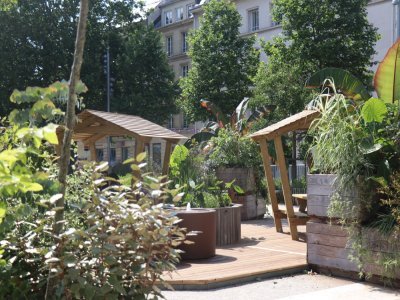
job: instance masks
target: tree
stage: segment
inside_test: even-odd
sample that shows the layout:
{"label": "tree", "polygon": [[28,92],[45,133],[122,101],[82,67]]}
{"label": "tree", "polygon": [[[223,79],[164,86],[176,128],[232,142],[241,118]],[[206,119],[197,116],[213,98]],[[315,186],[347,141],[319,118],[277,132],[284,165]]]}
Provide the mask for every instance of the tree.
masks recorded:
{"label": "tree", "polygon": [[[268,56],[268,63],[260,65],[255,81],[255,95],[252,106],[257,106],[263,104],[273,104],[277,105],[276,113],[278,118],[282,119],[303,109],[306,103],[310,101],[310,94],[304,87],[304,83],[311,74],[320,69],[327,67],[334,67],[346,69],[363,81],[365,85],[369,86],[372,78],[370,68],[373,64],[372,57],[375,53],[374,46],[378,38],[377,30],[367,20],[366,7],[368,0],[274,0],[273,18],[282,24],[283,37],[277,37],[271,42],[263,44],[263,48]],[[296,138],[294,134],[292,138],[294,162]]]}
{"label": "tree", "polygon": [[[67,184],[67,176],[70,159],[71,145],[74,127],[76,120],[75,108],[76,106],[78,94],[78,85],[80,81],[80,77],[85,43],[86,39],[88,13],[89,9],[89,0],[80,0],[80,12],[78,22],[74,53],[68,87],[68,91],[67,108],[65,116],[65,125],[63,129],[64,132],[61,147],[61,154],[59,160],[59,169],[58,180],[60,184],[60,191],[61,197],[56,201],[55,206],[57,209],[54,218],[53,234],[55,235],[55,244],[57,243],[65,221],[64,217],[65,199]],[[57,280],[50,270],[46,292],[46,299],[52,299],[54,298]],[[56,253],[55,257],[62,255],[60,247],[56,247],[55,252]]]}
{"label": "tree", "polygon": [[192,66],[187,77],[181,80],[182,96],[178,104],[192,121],[206,118],[207,114],[200,108],[200,100],[204,98],[218,105],[225,114],[231,113],[244,97],[250,96],[249,88],[252,84],[252,78],[256,72],[259,61],[258,52],[254,47],[255,37],[243,38],[239,36],[239,28],[241,24],[241,18],[233,4],[223,1],[212,0],[204,5],[204,13],[200,28],[189,35],[189,55],[192,60]]}
{"label": "tree", "polygon": [[161,41],[161,35],[151,26],[141,24],[135,26],[123,35],[122,48],[120,53],[116,59],[116,87],[112,109],[124,113],[128,113],[140,116],[159,124],[163,124],[167,121],[168,117],[176,111],[174,102],[175,98],[175,93],[174,74],[167,61],[167,57]]}
{"label": "tree", "polygon": [[[7,100],[14,89],[23,89],[27,86],[46,86],[58,80],[69,78],[70,64],[73,56],[76,20],[79,12],[79,0],[57,0],[53,1],[31,0],[21,0],[14,6],[8,6],[9,10],[0,10],[0,42],[2,46],[0,50],[0,115],[5,116],[12,108]],[[133,0],[109,1],[90,1],[87,40],[85,50],[85,60],[82,66],[82,80],[90,87],[85,99],[86,107],[105,110],[105,77],[103,73],[103,56],[109,44],[115,57],[118,52],[118,39],[119,33],[135,23],[140,17],[137,11],[141,9],[139,1]],[[14,2],[11,0],[3,0],[0,4]]]}
{"label": "tree", "polygon": [[[346,69],[369,86],[372,75],[370,68],[373,64],[372,57],[375,53],[374,47],[379,37],[377,30],[368,22],[366,9],[368,0],[312,0],[277,0],[274,2],[273,17],[282,24],[284,40],[288,45],[288,53],[291,59],[296,59],[302,65],[312,63],[315,69],[321,69],[327,67],[334,67]],[[310,72],[308,66],[306,71]]]}

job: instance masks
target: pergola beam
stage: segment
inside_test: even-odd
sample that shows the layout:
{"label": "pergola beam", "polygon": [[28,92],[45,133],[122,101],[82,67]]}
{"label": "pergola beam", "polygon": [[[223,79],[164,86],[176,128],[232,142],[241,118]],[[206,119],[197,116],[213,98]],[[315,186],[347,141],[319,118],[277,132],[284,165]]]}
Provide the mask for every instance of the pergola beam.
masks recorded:
{"label": "pergola beam", "polygon": [[106,134],[104,133],[97,133],[99,134],[95,134],[87,138],[82,140],[83,144],[86,146],[96,142],[98,140],[106,136]]}
{"label": "pergola beam", "polygon": [[283,232],[281,219],[282,217],[281,211],[279,209],[278,202],[276,194],[275,185],[271,165],[271,158],[268,151],[268,145],[266,140],[259,140],[264,168],[265,175],[267,180],[267,186],[268,192],[270,196],[271,204],[274,216],[276,231],[279,232]]}
{"label": "pergola beam", "polygon": [[172,143],[170,140],[166,140],[166,145],[164,155],[163,165],[162,170],[162,174],[167,176],[169,168],[169,164],[172,148]]}
{"label": "pergola beam", "polygon": [[294,213],[290,184],[289,182],[288,171],[287,171],[281,136],[279,136],[274,139],[275,149],[276,149],[277,161],[280,171],[282,186],[288,221],[290,229],[291,236],[293,240],[298,240],[298,235],[296,221],[295,223],[296,216]]}

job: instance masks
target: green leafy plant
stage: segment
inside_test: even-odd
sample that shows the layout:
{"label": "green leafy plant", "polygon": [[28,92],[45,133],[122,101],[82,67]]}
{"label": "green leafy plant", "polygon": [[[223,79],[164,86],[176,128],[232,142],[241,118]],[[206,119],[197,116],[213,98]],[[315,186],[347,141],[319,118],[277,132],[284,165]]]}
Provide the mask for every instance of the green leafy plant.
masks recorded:
{"label": "green leafy plant", "polygon": [[[107,168],[107,163],[97,166],[91,164],[80,170],[80,175],[88,179],[82,187],[93,192],[84,203],[73,198],[69,199],[70,207],[65,212],[65,230],[58,238],[58,243],[54,245],[51,238],[52,219],[47,216],[54,214],[54,204],[58,194],[40,199],[40,207],[32,204],[29,209],[24,209],[24,214],[18,217],[18,226],[4,234],[2,244],[4,251],[2,255],[7,263],[1,269],[0,278],[2,295],[18,298],[35,295],[39,297],[43,296],[47,269],[57,280],[55,298],[61,298],[66,295],[72,298],[96,299],[100,298],[137,297],[148,295],[159,296],[160,292],[156,286],[156,282],[162,282],[161,274],[166,271],[172,271],[179,258],[179,252],[176,248],[184,239],[184,232],[176,226],[178,220],[171,211],[163,209],[163,204],[154,205],[155,202],[163,202],[168,198],[180,199],[176,191],[166,190],[161,178],[150,178],[131,187],[120,185],[104,186],[109,179],[102,177]],[[27,239],[21,242],[21,235]],[[20,281],[21,273],[25,279]],[[70,198],[73,191],[67,194]]]}
{"label": "green leafy plant", "polygon": [[219,166],[232,167],[256,167],[261,165],[261,159],[259,154],[258,145],[249,138],[242,136],[236,131],[227,128],[227,129],[220,129],[218,136],[214,137],[210,140],[211,148],[209,158],[210,165],[214,168]]}
{"label": "green leafy plant", "polygon": [[[399,39],[388,52],[385,58],[381,63],[375,76],[375,88],[379,98],[362,96],[365,92],[354,77],[350,74],[341,70],[326,69],[319,72],[308,82],[315,82],[323,76],[329,78],[322,82],[323,92],[311,106],[321,111],[321,117],[314,122],[312,128],[312,133],[314,137],[314,144],[311,150],[314,157],[314,165],[322,171],[336,174],[335,192],[331,198],[330,215],[340,217],[350,234],[353,252],[351,259],[357,262],[362,273],[365,273],[365,266],[369,263],[377,264],[384,269],[383,277],[390,278],[394,275],[400,261],[397,252],[385,254],[373,255],[370,250],[364,246],[365,238],[361,225],[367,225],[378,228],[384,234],[390,245],[396,245],[395,241],[398,234],[398,204],[394,199],[397,194],[398,184],[397,171],[400,166],[400,114],[399,105],[394,103],[399,100],[398,91],[399,80],[396,76],[397,68],[396,62],[400,56],[399,47]],[[367,219],[361,219],[357,216],[361,208],[361,212],[370,211]],[[349,192],[356,186],[360,190],[355,195]],[[339,86],[335,85],[334,79],[339,79]],[[346,79],[339,77],[344,75]]]}
{"label": "green leafy plant", "polygon": [[214,117],[216,121],[209,121],[200,132],[193,135],[185,144],[188,148],[193,144],[207,142],[213,137],[217,136],[220,129],[226,129],[228,128],[236,132],[241,136],[245,136],[257,122],[270,115],[276,107],[273,105],[265,105],[255,109],[250,110],[249,106],[249,98],[244,98],[235,109],[231,116],[225,115],[217,105],[207,100],[201,100],[200,103],[201,107],[205,109]]}

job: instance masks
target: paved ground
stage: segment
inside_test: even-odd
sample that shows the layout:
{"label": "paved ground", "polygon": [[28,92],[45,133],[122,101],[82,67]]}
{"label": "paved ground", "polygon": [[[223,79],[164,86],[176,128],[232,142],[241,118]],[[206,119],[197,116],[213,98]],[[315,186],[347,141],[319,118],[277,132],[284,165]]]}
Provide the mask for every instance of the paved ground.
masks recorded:
{"label": "paved ground", "polygon": [[287,277],[264,280],[247,284],[206,291],[165,291],[163,294],[167,300],[179,300],[183,299],[198,300],[229,300],[236,299],[240,300],[267,299],[269,300],[274,299],[296,300],[303,299],[311,300],[315,299],[322,300],[339,300],[344,299],[359,300],[391,300],[400,299],[400,291],[364,283],[343,279],[320,275],[301,274]]}

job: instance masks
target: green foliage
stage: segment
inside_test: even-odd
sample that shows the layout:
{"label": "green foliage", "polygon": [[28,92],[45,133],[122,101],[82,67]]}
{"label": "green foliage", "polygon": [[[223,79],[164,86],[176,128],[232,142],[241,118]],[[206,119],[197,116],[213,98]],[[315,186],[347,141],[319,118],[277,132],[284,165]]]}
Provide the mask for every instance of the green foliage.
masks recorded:
{"label": "green foliage", "polygon": [[366,8],[369,1],[363,0],[342,0],[336,1],[329,0],[315,1],[301,0],[274,0],[273,18],[277,21],[281,21],[284,39],[288,44],[287,50],[291,57],[296,59],[300,65],[312,63],[317,69],[305,69],[308,73],[328,67],[335,67],[348,70],[368,86],[371,78],[370,66],[372,57],[375,53],[374,46],[378,38],[377,30],[368,21]]}
{"label": "green foliage", "polygon": [[220,130],[218,136],[212,138],[210,142],[212,149],[209,155],[210,165],[215,168],[219,166],[232,167],[256,167],[262,164],[259,152],[258,145],[248,137],[244,137],[235,131],[228,128]]}
{"label": "green foliage", "polygon": [[192,65],[188,77],[181,79],[182,96],[179,101],[179,105],[191,120],[205,119],[207,115],[198,104],[200,99],[206,99],[218,105],[224,114],[231,113],[243,98],[250,95],[251,78],[255,75],[258,62],[258,52],[254,47],[255,37],[241,38],[239,32],[241,21],[240,16],[233,4],[227,1],[212,0],[205,4],[200,28],[192,32],[189,36],[189,55],[192,60]]}
{"label": "green foliage", "polygon": [[[335,183],[335,193],[331,196],[330,215],[339,216],[350,233],[351,247],[353,251],[351,258],[357,263],[362,273],[365,272],[365,266],[369,263],[377,264],[383,267],[383,277],[391,279],[400,263],[398,252],[374,255],[365,244],[365,237],[362,233],[361,226],[367,223],[383,232],[389,243],[389,247],[396,247],[398,234],[398,213],[399,203],[395,199],[398,195],[398,176],[397,171],[400,166],[400,111],[397,105],[386,103],[379,99],[371,98],[365,102],[361,101],[355,102],[341,94],[336,94],[335,85],[331,81],[328,85],[330,93],[320,95],[314,106],[321,111],[321,117],[312,124],[312,131],[314,138],[314,144],[311,150],[315,164],[321,171],[337,174],[337,179]],[[352,193],[356,187],[358,193]],[[379,203],[376,194],[381,198]]]}
{"label": "green foliage", "polygon": [[210,168],[210,164],[207,152],[199,145],[195,145],[189,149],[182,145],[177,145],[171,155],[169,180],[170,179],[172,188],[178,188],[183,195],[181,200],[176,205],[185,205],[189,202],[192,207],[203,207],[212,208],[228,206],[232,203],[227,193],[230,188],[241,191],[240,187],[236,186],[233,182],[226,184],[218,180],[214,174],[214,170]]}
{"label": "green foliage", "polygon": [[270,123],[276,122],[289,116],[303,109],[307,101],[309,101],[311,92],[303,87],[308,75],[304,70],[311,69],[308,63],[307,68],[302,66],[293,59],[288,59],[286,45],[280,40],[275,39],[275,44],[264,44],[264,51],[268,53],[268,63],[261,62],[254,80],[255,84],[254,96],[249,104],[253,108],[265,105],[277,105],[272,117]]}
{"label": "green foliage", "polygon": [[167,57],[161,39],[161,34],[152,27],[144,24],[139,24],[134,26],[127,32],[123,34],[122,47],[123,51],[117,56],[116,63],[116,80],[115,95],[112,104],[112,109],[120,112],[138,115],[144,118],[159,124],[164,124],[172,113],[176,112],[174,101],[176,96],[173,71],[168,64]]}
{"label": "green foliage", "polygon": [[320,88],[327,79],[331,80],[334,84],[336,89],[340,90],[345,96],[354,100],[362,100],[366,101],[371,97],[364,84],[356,77],[349,72],[345,70],[337,68],[325,68],[316,72],[307,80],[306,85],[307,88]]}
{"label": "green foliage", "polygon": [[212,138],[217,136],[221,128],[230,128],[241,136],[245,136],[249,131],[253,130],[253,126],[257,125],[259,121],[267,118],[276,107],[273,105],[265,105],[251,111],[249,107],[248,109],[249,98],[244,98],[239,104],[229,118],[225,116],[219,107],[215,104],[206,100],[201,100],[201,107],[205,108],[209,112],[215,117],[216,121],[210,121],[202,128],[200,132],[193,135],[185,144],[189,149],[192,145],[199,144],[206,144],[206,147],[211,147],[210,143],[206,143]]}
{"label": "green foliage", "polygon": [[[0,33],[1,55],[0,67],[2,71],[0,75],[0,115],[5,116],[16,106],[11,104],[7,100],[14,88],[23,89],[28,86],[46,86],[58,80],[69,79],[71,64],[74,51],[74,45],[76,33],[76,18],[79,12],[79,0],[66,0],[44,1],[39,0],[23,1],[4,0],[0,3],[18,2],[6,11],[2,11],[0,5],[0,25],[2,29]],[[109,45],[113,63],[121,50],[121,34],[130,30],[130,26],[140,20],[140,15],[142,4],[136,0],[106,1],[90,1],[89,21],[84,58],[82,69],[82,79],[90,88],[85,98],[85,107],[105,110],[105,77],[103,73],[103,55]],[[115,76],[116,72],[114,64],[111,64],[111,73]]]}
{"label": "green foliage", "polygon": [[17,4],[17,0],[0,0],[0,11],[6,11],[11,9],[11,8]]}
{"label": "green foliage", "polygon": [[229,197],[228,193],[217,194],[209,193],[204,193],[203,195],[204,199],[205,207],[209,208],[213,208],[228,207],[231,203],[232,202],[230,197]]}
{"label": "green foliage", "polygon": [[[30,88],[23,92],[17,91],[13,93],[12,100],[33,107],[23,109],[27,114],[9,121],[3,120],[0,142],[0,295],[6,299],[44,298],[48,279],[54,279],[56,287],[55,299],[110,299],[122,297],[141,298],[161,295],[155,284],[162,281],[163,272],[172,270],[179,259],[179,252],[176,248],[184,238],[184,233],[176,224],[178,220],[171,211],[163,210],[163,204],[155,205],[170,199],[179,200],[180,196],[177,190],[167,190],[162,178],[155,178],[148,174],[142,176],[143,180],[134,180],[131,186],[122,185],[111,178],[104,178],[107,164],[97,166],[90,164],[80,167],[75,166],[75,173],[69,175],[65,207],[56,207],[57,202],[62,196],[59,192],[58,175],[52,143],[57,141],[54,124],[47,122],[62,114],[51,102],[66,90],[63,84],[56,83],[48,88]],[[63,222],[65,230],[58,235],[54,234],[54,215],[61,209],[65,211]],[[131,168],[139,171],[144,165],[145,154],[139,154]],[[20,111],[15,110],[10,116],[20,115]],[[45,110],[41,104],[45,98]]]}
{"label": "green foliage", "polygon": [[304,90],[304,83],[311,74],[324,68],[336,67],[348,70],[363,82],[365,86],[370,86],[371,73],[369,69],[371,65],[370,61],[375,52],[374,46],[378,38],[377,29],[368,23],[366,10],[367,0],[341,0],[337,1],[327,0],[320,1],[316,0],[275,0],[273,8],[273,19],[282,23],[283,37],[276,37],[272,42],[263,44],[263,48],[268,57],[268,63],[260,65],[255,81],[255,96],[251,103],[253,107],[262,104],[277,104],[276,117],[280,120],[303,109],[310,98],[310,91]]}
{"label": "green foliage", "polygon": [[378,217],[374,225],[376,227],[383,233],[387,235],[393,233],[400,233],[400,172],[396,171],[391,175],[389,184],[383,186],[379,189],[379,193],[381,200],[381,212]]}
{"label": "green foliage", "polygon": [[387,109],[385,103],[381,100],[376,98],[372,98],[365,102],[365,103],[362,108],[361,112],[361,116],[366,123],[370,123],[374,122],[381,123],[386,115],[388,110]]}
{"label": "green foliage", "polygon": [[388,103],[393,103],[400,100],[400,82],[398,78],[400,71],[400,69],[397,63],[400,57],[400,39],[398,39],[394,45],[389,49],[383,61],[379,65],[374,78],[374,86],[379,98]]}
{"label": "green foliage", "polygon": [[[11,230],[4,236],[3,245],[6,251],[3,255],[9,262],[6,268],[2,269],[0,280],[1,282],[2,295],[40,296],[47,276],[45,270],[49,270],[51,275],[58,278],[56,299],[68,295],[74,298],[96,299],[117,298],[122,296],[135,298],[146,295],[161,295],[155,285],[155,281],[161,281],[162,272],[173,270],[179,258],[179,251],[175,248],[184,238],[183,231],[176,226],[177,219],[172,212],[162,208],[162,204],[154,206],[154,202],[162,202],[171,193],[164,189],[161,180],[153,178],[131,187],[116,185],[105,187],[106,180],[102,174],[107,168],[105,164],[101,166],[88,165],[78,173],[90,181],[80,187],[92,192],[84,201],[77,202],[69,192],[70,203],[78,204],[66,210],[65,231],[58,237],[56,246],[51,238],[52,218],[47,217],[55,213],[54,208],[55,195],[48,199],[41,199],[39,204],[46,209],[40,211],[34,206],[22,216],[19,217],[19,223],[24,224]],[[27,238],[24,243],[19,242],[22,233]],[[25,274],[26,281],[19,281],[20,274]],[[35,219],[30,222],[35,211]]]}

